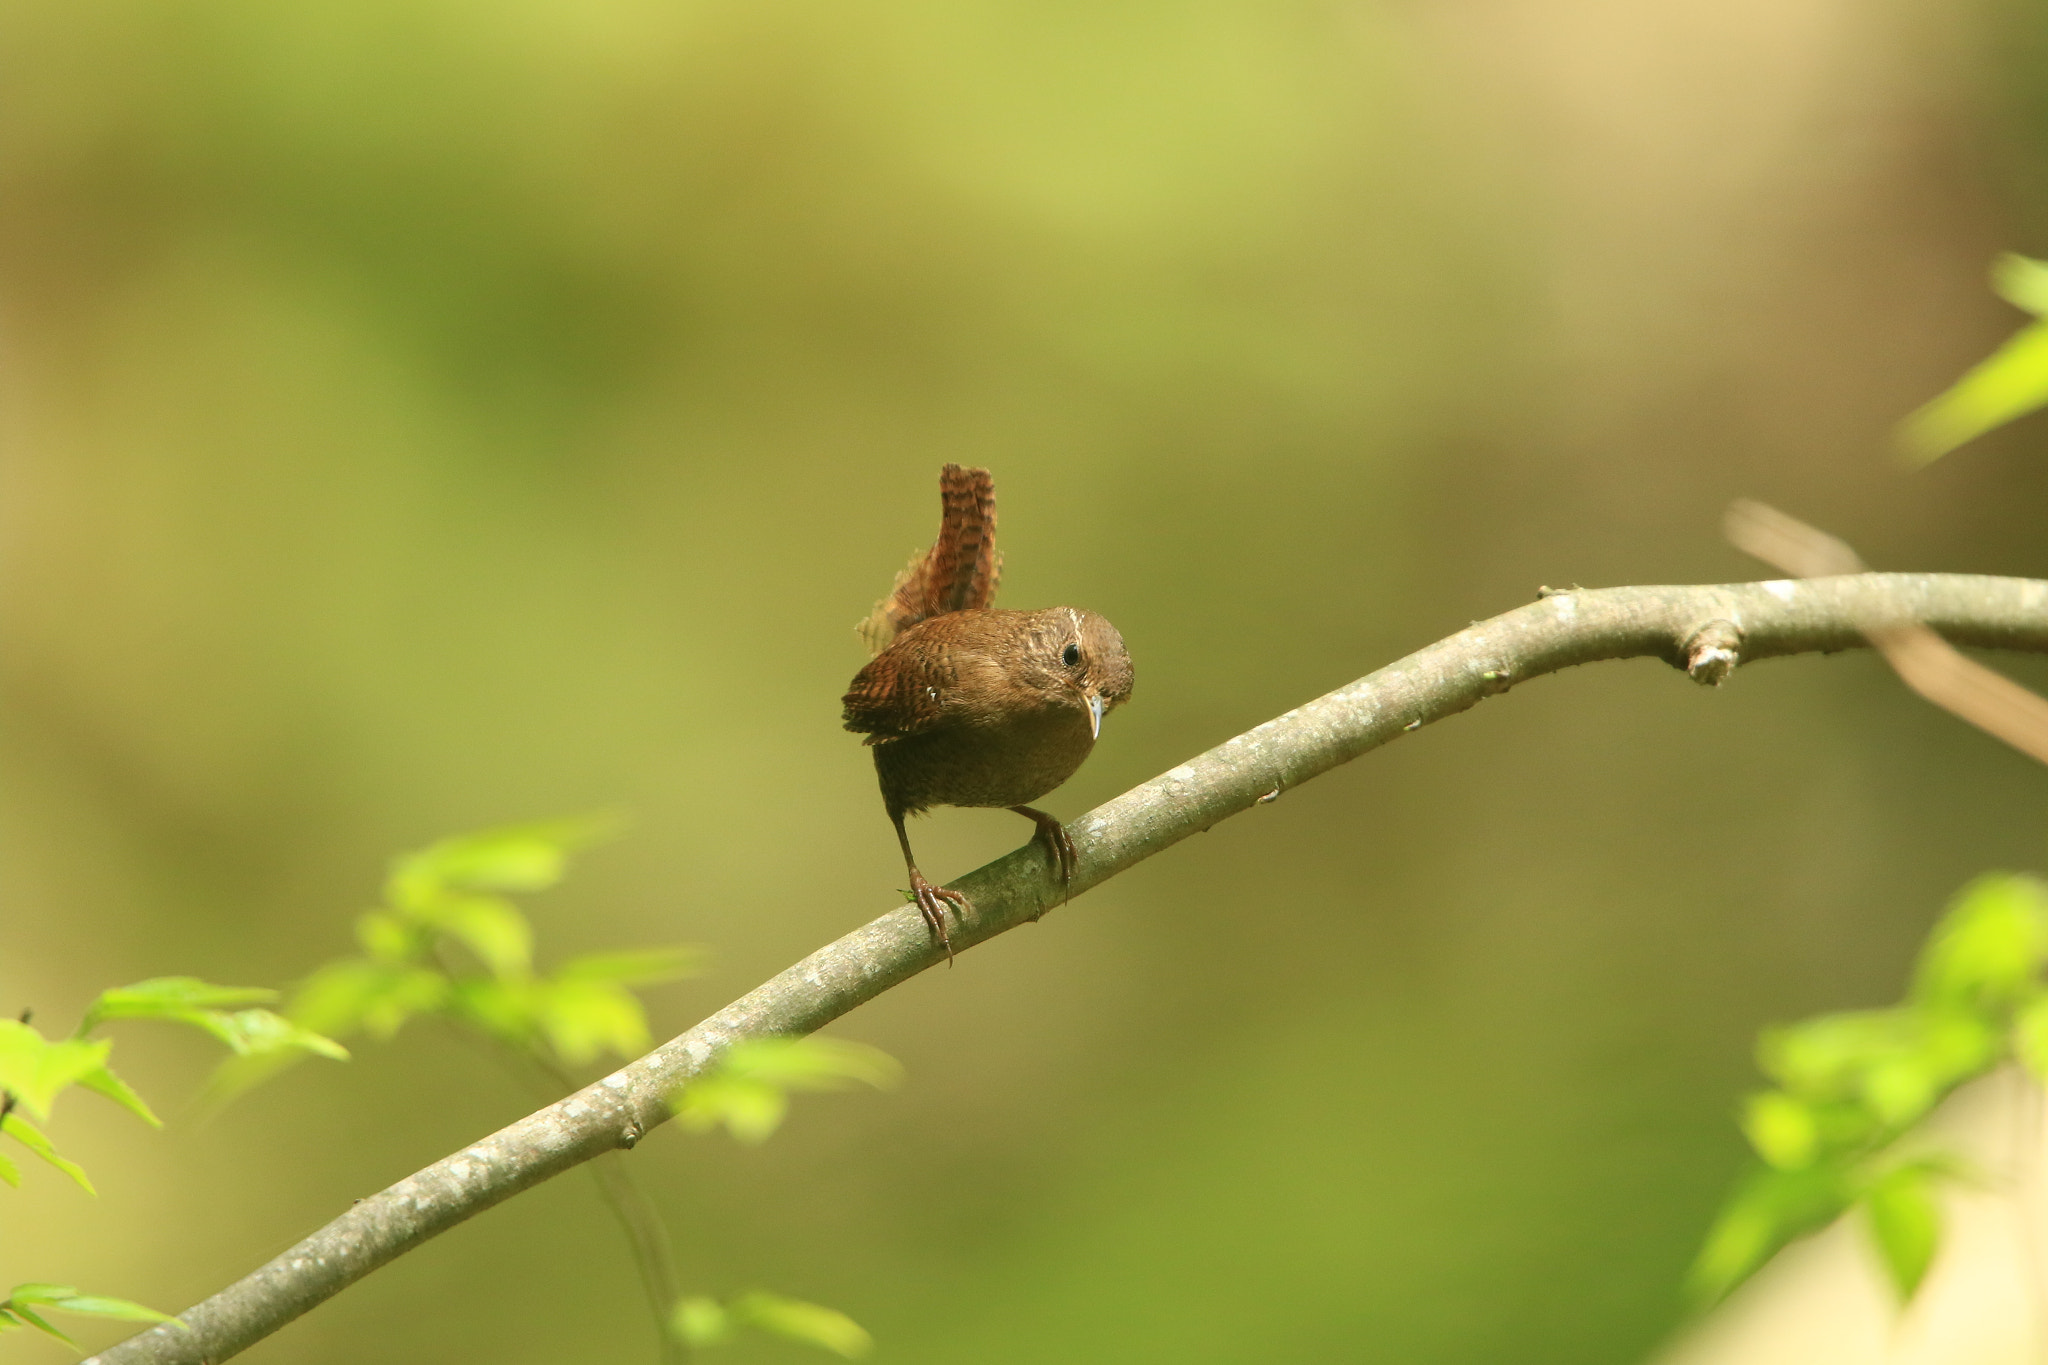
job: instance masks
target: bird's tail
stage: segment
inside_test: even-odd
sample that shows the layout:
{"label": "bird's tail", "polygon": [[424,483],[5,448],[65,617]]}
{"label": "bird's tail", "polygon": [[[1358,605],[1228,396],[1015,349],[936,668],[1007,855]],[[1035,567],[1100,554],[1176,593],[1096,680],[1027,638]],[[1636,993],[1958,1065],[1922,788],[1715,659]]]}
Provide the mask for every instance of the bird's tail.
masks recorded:
{"label": "bird's tail", "polygon": [[948,464],[941,469],[942,522],[938,537],[930,551],[914,558],[898,576],[890,593],[857,628],[873,653],[880,653],[901,631],[922,620],[955,611],[984,608],[992,602],[999,581],[1001,562],[995,547],[996,513],[992,477],[987,469]]}

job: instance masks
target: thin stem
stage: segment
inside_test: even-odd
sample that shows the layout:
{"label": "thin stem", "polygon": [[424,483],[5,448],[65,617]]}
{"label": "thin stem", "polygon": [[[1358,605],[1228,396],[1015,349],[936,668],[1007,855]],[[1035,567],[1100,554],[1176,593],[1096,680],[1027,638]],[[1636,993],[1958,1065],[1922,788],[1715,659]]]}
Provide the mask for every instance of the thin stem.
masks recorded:
{"label": "thin stem", "polygon": [[[602,1196],[626,1234],[655,1323],[659,1344],[659,1356],[664,1365],[681,1365],[691,1358],[692,1350],[674,1331],[670,1320],[683,1292],[675,1264],[672,1240],[660,1212],[628,1168],[625,1151],[611,1151],[599,1156],[587,1166]],[[545,1058],[527,1054],[536,1069],[556,1084],[556,1094],[576,1089],[573,1079]]]}
{"label": "thin stem", "polygon": [[[675,1268],[672,1242],[660,1213],[628,1169],[623,1151],[613,1151],[592,1160],[588,1167],[600,1194],[625,1233],[655,1323],[662,1365],[678,1365],[689,1360],[692,1349],[670,1329],[670,1318],[681,1295],[680,1278]],[[451,1032],[497,1061],[508,1064],[528,1091],[545,1104],[577,1089],[575,1079],[544,1055],[450,1023]]]}

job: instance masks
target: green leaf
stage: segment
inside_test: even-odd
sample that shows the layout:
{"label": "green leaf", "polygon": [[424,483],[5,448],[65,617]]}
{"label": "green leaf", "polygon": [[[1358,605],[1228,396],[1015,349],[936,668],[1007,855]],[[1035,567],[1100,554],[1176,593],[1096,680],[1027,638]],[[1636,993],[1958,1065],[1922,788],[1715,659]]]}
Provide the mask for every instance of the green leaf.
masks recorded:
{"label": "green leaf", "polygon": [[19,1168],[8,1158],[4,1154],[0,1154],[0,1182],[16,1188],[20,1187],[22,1180]]}
{"label": "green leaf", "polygon": [[247,1057],[294,1051],[310,1052],[340,1060],[348,1060],[347,1050],[331,1039],[297,1026],[271,1011],[258,1009],[240,1011],[200,1010],[164,1017],[201,1029],[226,1045],[238,1056]]}
{"label": "green leaf", "polygon": [[300,1027],[325,1036],[346,1036],[361,1029],[380,1039],[389,1039],[412,1015],[437,1011],[447,999],[451,984],[442,973],[423,967],[349,957],[320,967],[294,991],[285,1014]]}
{"label": "green leaf", "polygon": [[1862,1200],[1872,1234],[1888,1274],[1902,1303],[1910,1302],[1929,1269],[1941,1238],[1942,1214],[1934,1193],[1935,1171],[1923,1164],[1907,1164],[1889,1171],[1870,1185]]}
{"label": "green leaf", "polygon": [[75,1295],[49,1304],[52,1309],[72,1314],[121,1320],[154,1323],[168,1323],[188,1332],[190,1327],[181,1319],[124,1299],[95,1295]]}
{"label": "green leaf", "polygon": [[3,1305],[8,1312],[20,1320],[75,1349],[78,1345],[71,1338],[24,1305],[8,1301]]}
{"label": "green leaf", "polygon": [[1890,1055],[1874,1059],[1861,1079],[1860,1094],[1873,1113],[1888,1124],[1900,1129],[1922,1117],[1957,1084],[1989,1070],[1999,1059],[2002,1039],[1979,1015],[1959,1011],[1911,1010],[1903,1012],[1914,1026],[1909,1042]]}
{"label": "green leaf", "polygon": [[1759,1036],[1757,1059],[1761,1070],[1790,1092],[1810,1097],[1846,1097],[1856,1092],[1858,1080],[1873,1060],[1899,1050],[1911,1028],[1899,1010],[1870,1010],[1824,1015],[1792,1025],[1765,1029]]}
{"label": "green leaf", "polygon": [[1793,1172],[1768,1168],[1755,1171],[1740,1184],[1718,1216],[1689,1274],[1688,1289],[1695,1301],[1703,1306],[1717,1302],[1748,1278],[1787,1243],[1826,1224],[1848,1207],[1852,1191],[1844,1172],[1834,1165],[1820,1165]]}
{"label": "green leaf", "polygon": [[670,1329],[677,1338],[694,1347],[714,1345],[729,1341],[734,1334],[735,1326],[723,1306],[712,1298],[692,1295],[679,1301],[672,1312],[669,1322]]}
{"label": "green leaf", "polygon": [[724,1073],[713,1073],[690,1084],[671,1100],[671,1106],[684,1129],[703,1133],[723,1124],[735,1139],[747,1145],[758,1145],[774,1133],[787,1114],[788,1102],[784,1089],[756,1079]]}
{"label": "green leaf", "polygon": [[38,1118],[46,1118],[56,1095],[90,1073],[102,1068],[112,1042],[69,1039],[51,1042],[25,1023],[0,1018],[0,1092],[14,1093],[20,1105]]}
{"label": "green leaf", "polygon": [[1908,416],[1900,425],[1897,436],[1902,450],[1912,463],[1925,464],[1984,433],[2048,404],[2048,323],[2035,323],[2022,329],[1943,392]]}
{"label": "green leaf", "polygon": [[761,1291],[753,1291],[739,1296],[730,1307],[730,1314],[761,1331],[814,1346],[849,1359],[863,1357],[873,1349],[873,1338],[851,1318],[830,1308]]}
{"label": "green leaf", "polygon": [[386,910],[365,911],[356,921],[356,938],[368,956],[380,964],[407,964],[425,952],[427,947],[427,937],[408,920]]}
{"label": "green leaf", "polygon": [[1992,288],[2001,298],[2022,310],[2038,316],[2048,315],[2048,263],[2032,259],[2013,253],[2003,253],[1994,260],[1992,271]]}
{"label": "green leaf", "polygon": [[0,1123],[0,1133],[13,1137],[33,1154],[66,1175],[88,1193],[96,1195],[96,1191],[81,1167],[58,1154],[39,1128],[18,1112],[12,1112]]}
{"label": "green leaf", "polygon": [[486,896],[442,897],[422,918],[466,946],[496,976],[509,979],[527,976],[531,967],[532,933],[528,920],[513,905],[499,898]]}
{"label": "green leaf", "polygon": [[162,1128],[162,1122],[139,1096],[109,1068],[103,1066],[80,1077],[78,1083],[81,1087],[99,1094],[121,1105],[154,1127]]}
{"label": "green leaf", "polygon": [[1742,1127],[1753,1148],[1772,1166],[1787,1170],[1797,1170],[1811,1165],[1819,1151],[1820,1131],[1813,1109],[1804,1102],[1782,1091],[1767,1091],[1750,1096],[1746,1103]]}
{"label": "green leaf", "polygon": [[557,981],[606,981],[634,987],[657,985],[699,974],[704,970],[707,955],[702,948],[692,945],[673,946],[582,955],[565,962],[554,974]]}
{"label": "green leaf", "polygon": [[9,1308],[18,1308],[21,1304],[47,1305],[76,1296],[78,1291],[72,1286],[48,1283],[28,1282],[13,1286],[6,1301]]}
{"label": "green leaf", "polygon": [[309,1054],[346,1062],[351,1057],[347,1049],[333,1039],[268,1010],[247,1010],[229,1014],[217,1011],[202,1012],[187,1021],[201,1027],[228,1044],[234,1054],[217,1067],[208,1085],[204,1103],[216,1108],[259,1083],[277,1075]]}
{"label": "green leaf", "polygon": [[878,1049],[848,1040],[811,1036],[746,1040],[732,1046],[711,1071],[686,1086],[670,1103],[687,1130],[704,1131],[723,1124],[737,1140],[755,1145],[773,1133],[787,1115],[787,1091],[794,1089],[817,1091],[843,1090],[859,1082],[881,1088],[892,1085],[902,1076],[899,1062]]}
{"label": "green leaf", "polygon": [[192,977],[162,977],[103,991],[86,1013],[77,1033],[82,1036],[104,1021],[128,1018],[181,1018],[197,1010],[270,1003],[278,998],[278,991],[265,988],[220,986]]}
{"label": "green leaf", "polygon": [[540,1028],[541,983],[478,976],[466,978],[454,983],[450,992],[448,1009],[450,1014],[500,1042],[521,1049],[533,1046]]}
{"label": "green leaf", "polygon": [[585,1065],[607,1049],[626,1059],[639,1055],[651,1045],[643,1007],[627,988],[612,982],[597,980],[557,981],[547,983],[540,991],[539,1024],[554,1051],[570,1066]]}
{"label": "green leaf", "polygon": [[2032,876],[1992,874],[1974,879],[1955,896],[1919,957],[1913,990],[1914,998],[1925,1003],[1952,1006],[2005,1006],[2019,999],[2032,985],[2048,952],[2048,886]]}
{"label": "green leaf", "polygon": [[451,837],[398,860],[387,888],[392,904],[403,910],[424,910],[442,891],[453,890],[535,891],[554,885],[564,873],[568,853],[610,836],[616,830],[617,819],[600,816],[506,827]]}
{"label": "green leaf", "polygon": [[35,1309],[40,1308],[87,1316],[156,1323],[171,1323],[186,1331],[190,1329],[181,1320],[126,1300],[96,1295],[81,1295],[72,1286],[38,1283],[17,1284],[5,1300],[0,1300],[0,1318],[8,1317],[35,1327],[75,1347],[69,1338],[40,1317]]}
{"label": "green leaf", "polygon": [[806,1037],[774,1037],[739,1041],[724,1055],[723,1070],[787,1088],[819,1091],[844,1090],[858,1083],[886,1089],[901,1081],[902,1067],[894,1058],[879,1049],[850,1040],[813,1035]]}
{"label": "green leaf", "polygon": [[346,1048],[332,1039],[296,1024],[280,1015],[266,1009],[246,1009],[230,1014],[218,1011],[203,1012],[203,1017],[191,1021],[220,1037],[240,1056],[260,1056],[278,1053],[304,1052],[344,1062],[351,1057]]}
{"label": "green leaf", "polygon": [[627,986],[675,979],[698,969],[702,956],[698,949],[677,947],[586,955],[569,961],[549,980],[538,985],[534,999],[534,1023],[556,1054],[571,1066],[585,1065],[607,1050],[628,1059],[645,1051],[651,1043],[643,1007]]}

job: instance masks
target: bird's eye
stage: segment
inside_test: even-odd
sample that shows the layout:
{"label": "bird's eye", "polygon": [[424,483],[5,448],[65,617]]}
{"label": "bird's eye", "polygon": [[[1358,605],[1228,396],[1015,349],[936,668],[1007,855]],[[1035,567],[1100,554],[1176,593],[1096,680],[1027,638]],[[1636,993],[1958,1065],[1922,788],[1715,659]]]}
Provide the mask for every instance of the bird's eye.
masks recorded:
{"label": "bird's eye", "polygon": [[1062,663],[1068,667],[1073,667],[1079,664],[1081,655],[1078,645],[1074,643],[1068,643],[1061,654]]}

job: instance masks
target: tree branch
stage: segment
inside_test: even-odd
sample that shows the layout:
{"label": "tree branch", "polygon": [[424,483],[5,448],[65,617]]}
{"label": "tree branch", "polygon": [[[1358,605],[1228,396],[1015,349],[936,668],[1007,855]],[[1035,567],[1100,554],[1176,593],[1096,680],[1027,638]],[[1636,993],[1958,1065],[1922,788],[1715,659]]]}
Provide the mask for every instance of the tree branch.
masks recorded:
{"label": "tree branch", "polygon": [[[2048,582],[1964,575],[1863,574],[1743,585],[1636,587],[1548,592],[1541,601],[1485,621],[1240,735],[1124,794],[1068,825],[1080,858],[1071,889],[1077,895],[1163,850],[1385,743],[1540,675],[1599,660],[1645,656],[1662,659],[1715,686],[1740,663],[1799,653],[1841,651],[1866,644],[1865,631],[1922,623],[1965,645],[2048,652]],[[914,906],[891,911],[818,951],[684,1033],[606,1078],[370,1196],[262,1268],[181,1315],[189,1331],[161,1324],[89,1359],[87,1365],[198,1365],[232,1356],[398,1256],[483,1210],[604,1152],[630,1147],[669,1116],[667,1098],[741,1039],[809,1033],[943,959]],[[1033,843],[955,882],[975,907],[952,936],[959,952],[1034,918],[1061,902],[1041,845]]]}

